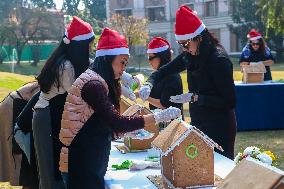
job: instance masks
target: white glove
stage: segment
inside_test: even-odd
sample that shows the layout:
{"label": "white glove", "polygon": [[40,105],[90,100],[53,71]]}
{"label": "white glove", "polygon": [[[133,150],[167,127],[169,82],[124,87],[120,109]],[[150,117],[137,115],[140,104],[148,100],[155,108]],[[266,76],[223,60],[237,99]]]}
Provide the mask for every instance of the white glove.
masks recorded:
{"label": "white glove", "polygon": [[140,88],[139,93],[140,98],[144,101],[148,99],[150,95],[151,91],[151,87],[152,88],[150,84],[151,83],[147,83],[145,84]]}
{"label": "white glove", "polygon": [[17,132],[15,133],[14,137],[20,148],[22,149],[26,156],[30,164],[30,133],[24,134],[19,128],[17,124],[16,123],[14,130],[15,131]]}
{"label": "white glove", "polygon": [[153,113],[155,121],[156,121],[156,124],[162,122],[168,122],[179,117],[181,114],[181,110],[178,108],[174,107],[170,107],[168,108],[163,110],[159,112],[155,112]]}
{"label": "white glove", "polygon": [[121,77],[120,78],[123,85],[130,88],[133,84],[135,81],[132,75],[124,71]]}
{"label": "white glove", "polygon": [[122,95],[126,98],[128,98],[133,101],[136,101],[136,96],[134,92],[128,87],[126,87],[126,86],[122,84],[121,87],[121,91]]}
{"label": "white glove", "polygon": [[191,93],[187,93],[183,94],[174,96],[171,96],[169,101],[175,103],[186,103],[191,101],[191,98],[193,94]]}

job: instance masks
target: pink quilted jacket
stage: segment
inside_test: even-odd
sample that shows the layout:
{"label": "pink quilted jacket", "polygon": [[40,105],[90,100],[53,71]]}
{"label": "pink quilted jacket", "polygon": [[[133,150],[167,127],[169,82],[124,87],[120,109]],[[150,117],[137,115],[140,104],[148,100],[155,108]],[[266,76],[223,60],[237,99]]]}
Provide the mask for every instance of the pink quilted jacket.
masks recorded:
{"label": "pink quilted jacket", "polygon": [[[104,79],[99,75],[90,69],[88,69],[76,79],[71,88],[66,99],[62,116],[61,124],[61,128],[59,136],[60,140],[64,145],[69,146],[72,142],[76,135],[80,130],[88,119],[91,117],[94,112],[93,108],[88,105],[81,97],[81,90],[84,85],[88,82],[93,80],[100,81],[105,87],[108,92],[108,86]],[[64,147],[61,150],[60,157],[59,168],[61,172],[68,172],[68,148]]]}

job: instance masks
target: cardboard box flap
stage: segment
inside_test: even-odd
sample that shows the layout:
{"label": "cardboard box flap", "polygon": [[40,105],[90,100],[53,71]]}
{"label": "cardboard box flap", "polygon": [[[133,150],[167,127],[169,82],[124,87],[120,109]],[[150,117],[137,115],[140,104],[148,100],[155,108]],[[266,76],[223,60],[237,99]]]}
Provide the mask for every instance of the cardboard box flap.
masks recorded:
{"label": "cardboard box flap", "polygon": [[224,182],[217,187],[219,189],[274,189],[277,187],[275,186],[280,186],[280,184],[283,180],[284,176],[282,173],[282,171],[276,168],[269,166],[267,166],[256,160],[250,159],[243,159],[232,171],[225,179]]}
{"label": "cardboard box flap", "polygon": [[266,73],[266,69],[263,63],[252,63],[249,65],[243,66],[242,68],[244,73]]}

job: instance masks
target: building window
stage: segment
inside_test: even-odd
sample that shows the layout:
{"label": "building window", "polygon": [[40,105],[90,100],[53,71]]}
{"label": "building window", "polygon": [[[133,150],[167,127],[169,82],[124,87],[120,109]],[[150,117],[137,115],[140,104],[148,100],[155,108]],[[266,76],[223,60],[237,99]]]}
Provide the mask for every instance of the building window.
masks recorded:
{"label": "building window", "polygon": [[162,21],[166,20],[165,11],[165,7],[148,7],[150,8],[146,8],[146,13],[147,17],[149,20],[150,21]]}
{"label": "building window", "polygon": [[218,1],[216,0],[212,1],[205,2],[204,7],[205,5],[205,9],[204,13],[205,11],[205,16],[217,16],[218,6]]}
{"label": "building window", "polygon": [[118,14],[119,14],[126,17],[132,16],[132,9],[122,9],[118,10],[115,10],[115,13]]}

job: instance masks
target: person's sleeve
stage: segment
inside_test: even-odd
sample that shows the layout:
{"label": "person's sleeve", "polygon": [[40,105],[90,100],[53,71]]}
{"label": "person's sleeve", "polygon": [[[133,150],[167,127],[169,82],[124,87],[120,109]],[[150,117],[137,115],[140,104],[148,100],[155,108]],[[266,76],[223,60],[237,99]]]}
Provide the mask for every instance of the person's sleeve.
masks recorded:
{"label": "person's sleeve", "polygon": [[266,60],[271,60],[275,61],[275,60],[269,48],[266,48]]}
{"label": "person's sleeve", "polygon": [[70,89],[75,80],[75,74],[73,66],[70,61],[66,61],[64,64],[62,68],[62,73],[61,77],[62,77],[61,79],[62,87],[68,92]]}
{"label": "person's sleeve", "polygon": [[19,127],[25,134],[32,131],[32,126],[33,112],[33,108],[34,106],[37,102],[39,98],[40,92],[38,92],[31,98],[22,111],[16,119],[15,121]]}
{"label": "person's sleeve", "polygon": [[185,70],[186,68],[186,57],[185,53],[182,53],[170,62],[167,64],[161,67],[156,71],[151,74],[147,81],[153,85],[160,81],[167,76],[171,74],[179,73]]}
{"label": "person's sleeve", "polygon": [[[174,106],[172,107],[177,107],[179,108],[181,104],[175,103],[169,101],[171,96],[179,95],[183,93],[178,89],[183,86],[179,86],[182,85],[179,81],[172,77],[173,78],[170,78],[165,81],[165,85],[163,89],[162,90],[160,102],[163,106],[169,108],[167,107]],[[170,80],[173,79],[175,80]]]}
{"label": "person's sleeve", "polygon": [[108,94],[107,96],[107,91],[104,86],[100,81],[90,81],[84,85],[82,89],[81,93],[83,100],[89,104],[94,110],[96,115],[100,117],[103,121],[104,119],[105,124],[110,126],[115,132],[127,132],[143,128],[144,126],[144,120],[143,116],[121,116],[109,99]]}
{"label": "person's sleeve", "polygon": [[218,58],[218,59],[217,63],[211,66],[209,70],[210,70],[214,84],[218,93],[218,96],[213,96],[198,94],[198,100],[196,103],[201,106],[206,106],[214,108],[232,109],[235,108],[236,104],[236,95],[234,82],[233,77],[233,71],[232,64],[230,60],[226,58]]}
{"label": "person's sleeve", "polygon": [[249,58],[245,55],[246,53],[247,52],[243,51],[240,57],[239,62],[239,63],[244,62],[249,62]]}

